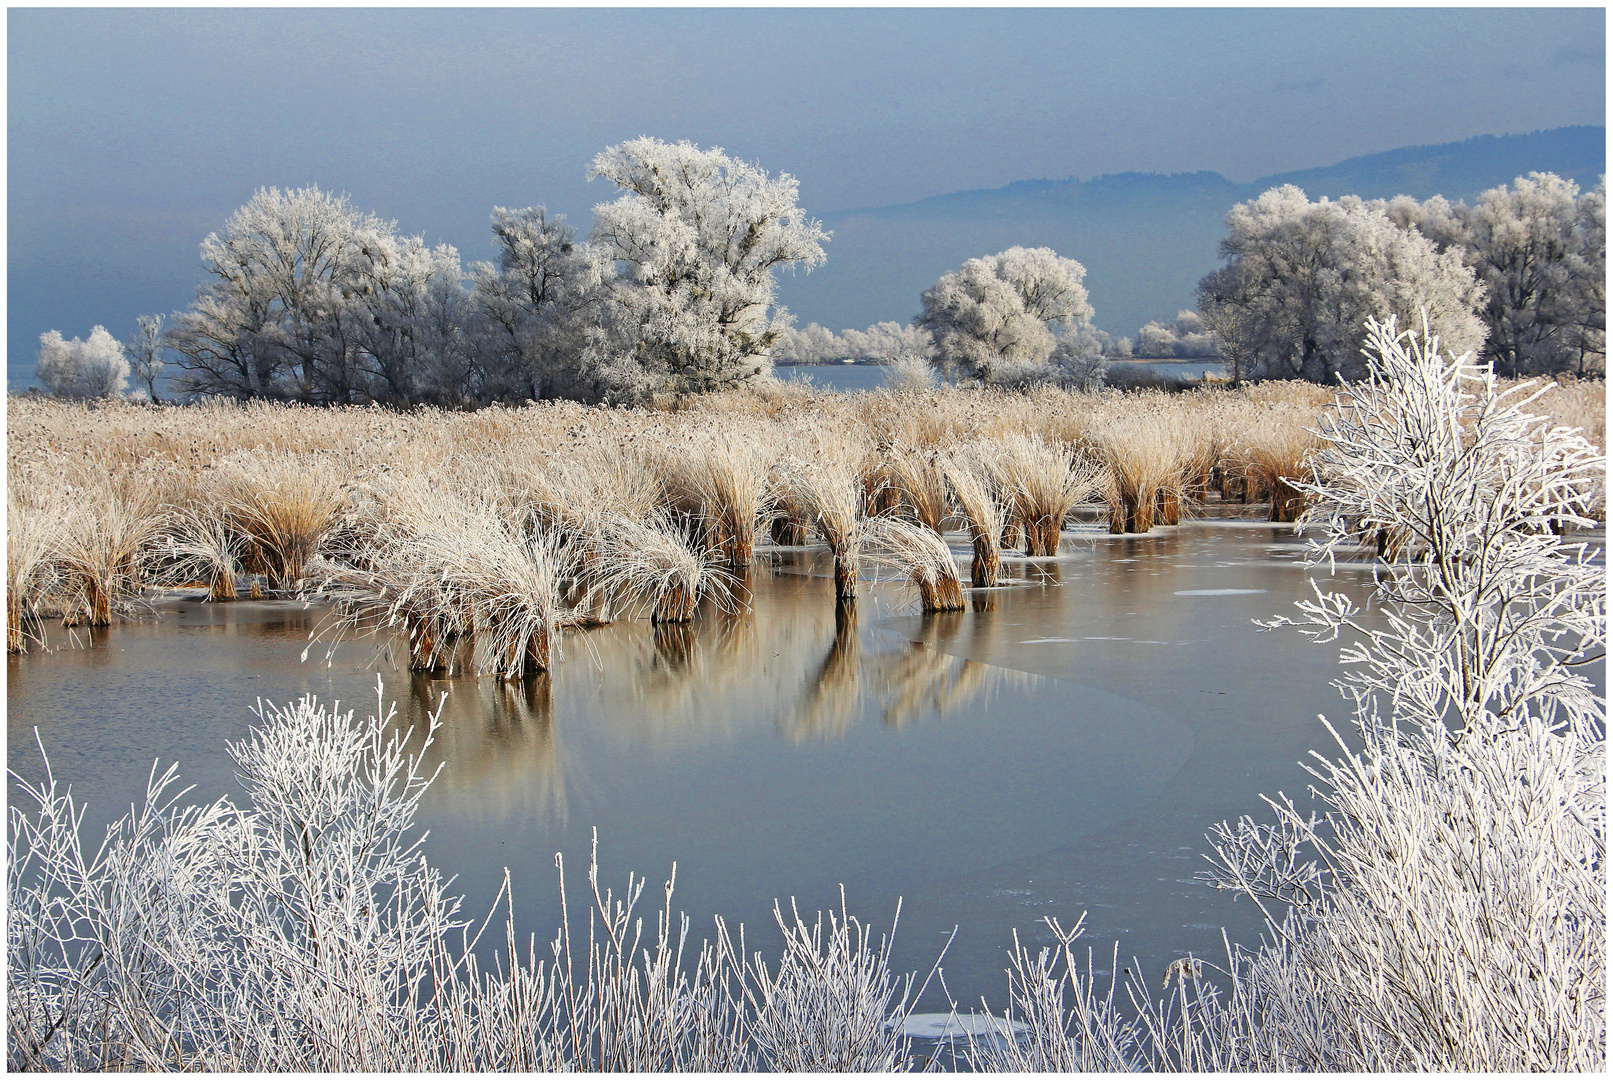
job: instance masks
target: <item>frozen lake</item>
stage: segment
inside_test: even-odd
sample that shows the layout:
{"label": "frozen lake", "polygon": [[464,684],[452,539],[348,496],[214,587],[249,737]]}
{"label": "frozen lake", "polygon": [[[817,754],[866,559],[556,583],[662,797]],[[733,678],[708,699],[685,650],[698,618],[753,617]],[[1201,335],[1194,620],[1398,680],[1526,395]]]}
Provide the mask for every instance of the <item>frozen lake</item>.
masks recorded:
{"label": "frozen lake", "polygon": [[[884,386],[888,369],[883,365],[863,364],[827,364],[778,366],[774,370],[775,376],[786,381],[809,380],[818,387],[828,390],[853,392],[878,389]],[[1225,365],[1218,361],[1144,361],[1116,361],[1111,364],[1111,370],[1122,372],[1146,369],[1162,375],[1191,381],[1202,380],[1207,373],[1219,375],[1225,373]]]}
{"label": "frozen lake", "polygon": [[[853,914],[884,928],[903,896],[896,960],[924,973],[955,924],[962,927],[944,966],[947,987],[966,1008],[984,995],[1000,1010],[1006,999],[1005,956],[1013,927],[1029,942],[1045,941],[1044,914],[1071,923],[1083,911],[1101,970],[1115,942],[1153,977],[1182,953],[1219,954],[1222,927],[1252,945],[1258,927],[1253,906],[1196,882],[1209,825],[1262,810],[1258,793],[1306,790],[1299,761],[1327,738],[1315,715],[1348,716],[1335,690],[1337,646],[1312,646],[1292,632],[1258,633],[1250,620],[1282,613],[1309,591],[1292,527],[1209,518],[1144,536],[1110,537],[1095,524],[1067,530],[1058,560],[1004,559],[1013,584],[972,594],[971,612],[925,617],[895,584],[866,585],[855,620],[837,622],[828,559],[817,549],[760,549],[748,604],[737,614],[706,613],[687,629],[628,622],[567,637],[553,678],[512,690],[488,680],[410,678],[364,642],[343,644],[330,667],[298,658],[322,613],[291,602],[163,600],[154,614],[84,637],[84,647],[9,658],[8,765],[29,778],[41,771],[31,729],[37,726],[57,772],[105,823],[142,791],[153,758],[176,759],[201,796],[235,793],[223,744],[245,733],[254,701],[313,693],[370,711],[379,669],[387,696],[412,723],[449,692],[436,754],[447,764],[424,809],[428,856],[468,895],[467,911],[482,915],[508,865],[513,875],[519,931],[548,939],[559,921],[552,855],[563,850],[573,890],[584,887],[591,830],[599,830],[605,882],[620,890],[630,869],[649,878],[643,911],[651,918],[671,863],[677,862],[676,906],[693,916],[693,937],[709,935],[714,913],[745,924],[748,947],[777,955],[771,902],[796,897],[804,913],[837,903],[842,882]],[[1338,583],[1364,596],[1368,569],[1341,565]]]}

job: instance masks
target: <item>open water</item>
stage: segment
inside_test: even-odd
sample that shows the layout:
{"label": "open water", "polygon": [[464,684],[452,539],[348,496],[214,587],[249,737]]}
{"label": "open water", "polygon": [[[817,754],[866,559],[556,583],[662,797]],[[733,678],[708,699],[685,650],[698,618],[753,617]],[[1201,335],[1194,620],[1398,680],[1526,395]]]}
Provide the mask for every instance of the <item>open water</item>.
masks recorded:
{"label": "open water", "polygon": [[[1095,522],[1068,530],[1057,560],[1005,559],[1012,583],[971,593],[972,611],[925,617],[900,584],[867,582],[854,619],[836,619],[829,560],[819,548],[760,549],[744,605],[673,629],[634,620],[567,636],[554,674],[520,689],[470,677],[412,678],[370,639],[300,657],[324,613],[286,600],[207,605],[195,595],[167,595],[146,616],[78,638],[77,646],[8,658],[8,766],[27,778],[41,775],[35,728],[57,775],[88,801],[96,830],[140,796],[154,758],[177,761],[199,797],[239,796],[223,746],[247,731],[254,703],[313,693],[372,711],[377,690],[415,725],[448,694],[433,758],[446,764],[422,811],[429,856],[482,913],[510,868],[519,930],[550,938],[560,918],[553,856],[563,851],[576,912],[595,828],[605,882],[620,890],[630,870],[650,878],[643,911],[650,917],[674,861],[677,865],[674,907],[691,914],[694,939],[711,933],[713,914],[745,925],[748,948],[777,956],[774,899],[809,913],[846,902],[851,913],[886,930],[901,898],[895,960],[924,976],[957,925],[943,968],[946,987],[961,1004],[1006,1003],[1005,954],[1015,928],[1026,943],[1051,942],[1044,916],[1070,924],[1083,912],[1098,971],[1109,970],[1112,949],[1155,979],[1176,956],[1220,956],[1223,933],[1253,946],[1260,926],[1252,905],[1200,883],[1209,825],[1244,813],[1262,817],[1261,793],[1306,792],[1306,751],[1329,746],[1317,714],[1348,721],[1334,679],[1339,646],[1311,645],[1291,630],[1259,632],[1251,620],[1287,613],[1311,589],[1293,527],[1216,517],[1140,536],[1110,537]],[[1342,563],[1330,585],[1365,595],[1371,570]]]}

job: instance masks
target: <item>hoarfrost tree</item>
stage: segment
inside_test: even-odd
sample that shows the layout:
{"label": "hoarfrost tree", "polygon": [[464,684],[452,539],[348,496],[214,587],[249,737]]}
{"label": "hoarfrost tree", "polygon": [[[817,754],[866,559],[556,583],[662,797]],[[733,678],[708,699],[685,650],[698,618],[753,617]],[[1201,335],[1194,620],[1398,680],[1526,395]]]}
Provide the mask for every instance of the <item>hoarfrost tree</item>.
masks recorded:
{"label": "hoarfrost tree", "polygon": [[780,269],[822,264],[827,233],[798,208],[798,182],[786,173],[772,179],[759,166],[730,158],[719,148],[703,150],[686,141],[672,144],[645,137],[612,146],[595,157],[588,176],[608,179],[623,191],[615,201],[596,206],[592,241],[617,268],[605,286],[603,318],[585,353],[588,368],[606,397],[639,398],[658,391],[701,392],[739,385],[766,370],[768,351],[789,323],[789,314],[775,307],[775,275]]}
{"label": "hoarfrost tree", "polygon": [[361,380],[355,348],[340,317],[342,307],[356,287],[351,268],[360,243],[359,235],[389,230],[391,226],[355,209],[347,198],[312,187],[283,191],[265,187],[201,243],[201,257],[211,280],[200,287],[193,307],[175,317],[168,343],[179,355],[179,386],[188,391],[242,397],[266,397],[316,401],[352,400]]}
{"label": "hoarfrost tree", "polygon": [[1076,260],[1060,257],[1053,249],[1015,247],[996,255],[968,260],[961,268],[945,275],[923,294],[923,309],[914,324],[932,333],[941,368],[950,377],[961,377],[988,382],[1012,369],[1043,367],[1056,346],[1056,331],[1072,331],[1090,322],[1094,313],[1082,282],[1086,269]]}
{"label": "hoarfrost tree", "polygon": [[774,362],[809,365],[830,363],[847,358],[851,355],[848,343],[828,329],[814,322],[803,329],[787,328],[780,333],[771,351],[771,358]]}
{"label": "hoarfrost tree", "polygon": [[891,363],[903,356],[932,357],[936,351],[932,334],[918,326],[900,324],[894,321],[883,321],[861,331],[848,329],[842,334],[847,351],[846,355],[860,362]]}
{"label": "hoarfrost tree", "polygon": [[483,375],[488,397],[514,401],[581,395],[579,361],[586,344],[585,319],[601,302],[599,287],[606,264],[588,244],[577,242],[575,232],[561,215],[550,216],[542,205],[515,210],[494,206],[490,220],[499,255],[497,264],[484,262],[473,265],[471,299],[486,336]]}
{"label": "hoarfrost tree", "polygon": [[1422,203],[1403,195],[1384,204],[1389,217],[1403,228],[1417,230],[1443,250],[1455,251],[1474,271],[1487,291],[1480,313],[1489,331],[1482,356],[1506,375],[1591,369],[1605,365],[1605,179],[1595,190],[1581,194],[1576,184],[1550,173],[1534,173],[1483,193],[1472,207],[1436,196]]}
{"label": "hoarfrost tree", "polygon": [[117,397],[122,394],[130,369],[123,347],[103,326],[96,325],[86,341],[75,338],[66,341],[58,331],[52,330],[41,335],[37,371],[38,378],[48,392],[56,396],[78,399]]}
{"label": "hoarfrost tree", "polygon": [[1155,320],[1140,328],[1137,339],[1137,354],[1146,357],[1179,358],[1185,359],[1218,357],[1219,353],[1216,337],[1209,329],[1202,315],[1195,310],[1181,310],[1172,324],[1163,324]]}
{"label": "hoarfrost tree", "polygon": [[1426,310],[1433,331],[1457,351],[1478,350],[1486,332],[1476,313],[1484,292],[1456,251],[1441,252],[1422,234],[1398,227],[1383,207],[1352,196],[1309,202],[1300,188],[1284,184],[1232,209],[1220,250],[1228,265],[1200,280],[1199,307],[1209,325],[1238,322],[1237,336],[1248,342],[1251,375],[1330,382],[1340,375],[1353,380],[1366,374],[1361,355],[1366,320],[1377,314],[1394,314],[1405,320]]}
{"label": "hoarfrost tree", "polygon": [[355,247],[342,271],[341,338],[357,357],[357,384],[342,390],[400,408],[423,402],[452,405],[462,403],[472,380],[464,338],[468,312],[458,252],[449,244],[428,247],[420,236],[397,236],[389,225],[378,222],[355,232]]}
{"label": "hoarfrost tree", "polygon": [[148,397],[154,403],[159,401],[154,384],[165,366],[162,354],[165,348],[162,326],[164,320],[162,315],[141,315],[136,318],[136,332],[125,345],[133,377],[143,386]]}

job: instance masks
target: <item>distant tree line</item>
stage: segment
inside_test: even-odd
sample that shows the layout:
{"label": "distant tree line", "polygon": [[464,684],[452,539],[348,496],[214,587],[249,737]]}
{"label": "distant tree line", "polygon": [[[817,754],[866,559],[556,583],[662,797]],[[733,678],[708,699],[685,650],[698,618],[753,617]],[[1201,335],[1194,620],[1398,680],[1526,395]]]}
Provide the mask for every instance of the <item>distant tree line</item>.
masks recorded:
{"label": "distant tree line", "polygon": [[1297,186],[1277,187],[1231,209],[1220,251],[1227,264],[1199,281],[1197,311],[1181,311],[1169,326],[1154,320],[1118,343],[1095,328],[1082,265],[1047,248],[1018,248],[967,261],[926,290],[911,325],[888,322],[836,334],[814,323],[799,331],[776,301],[777,271],[821,265],[828,234],[797,207],[797,182],[712,150],[641,137],[609,148],[593,159],[588,176],[608,179],[620,194],[598,207],[588,239],[542,207],[491,210],[496,260],[463,267],[453,246],[434,246],[320,188],[260,190],[200,245],[207,276],[190,308],[171,317],[143,316],[126,344],[97,325],[86,341],[42,334],[38,374],[47,391],[66,397],[122,394],[130,376],[153,399],[168,354],[176,393],[332,403],[454,406],[554,398],[623,402],[737,386],[763,374],[773,363],[922,362],[956,383],[1024,388],[1041,383],[1091,386],[1102,380],[1106,356],[1223,357],[1235,378],[1355,379],[1366,374],[1361,352],[1368,317],[1411,320],[1424,310],[1446,349],[1477,352],[1505,375],[1601,371],[1605,366],[1605,180],[1583,195],[1572,182],[1539,172],[1483,194],[1472,207],[1439,199],[1308,199]]}
{"label": "distant tree line", "polygon": [[[700,392],[736,385],[761,373],[790,316],[774,303],[777,270],[820,265],[827,233],[797,207],[797,182],[712,150],[641,137],[606,149],[593,160],[588,175],[608,179],[621,194],[597,208],[588,240],[542,206],[491,211],[497,260],[463,267],[453,246],[432,245],[318,187],[261,190],[200,245],[207,277],[190,309],[176,314],[159,337],[151,338],[144,319],[128,351],[146,356],[151,392],[163,349],[172,356],[176,392],[318,403],[457,406],[560,397],[607,401],[641,400],[656,392]],[[99,327],[87,343],[43,337],[39,377],[50,392],[94,397],[120,388],[131,367],[107,369],[110,335]]]}
{"label": "distant tree line", "polygon": [[1573,371],[1582,374],[1605,369],[1605,177],[1591,193],[1551,174],[1534,173],[1481,195],[1472,208],[1437,197],[1421,204],[1406,196],[1371,202],[1354,197],[1310,202],[1299,188],[1286,184],[1232,209],[1219,251],[1228,264],[1200,280],[1198,308],[1236,377],[1301,378],[1327,382],[1366,374],[1361,350],[1368,317],[1396,316],[1407,326],[1425,309],[1444,348],[1460,353],[1472,349],[1504,376]]}

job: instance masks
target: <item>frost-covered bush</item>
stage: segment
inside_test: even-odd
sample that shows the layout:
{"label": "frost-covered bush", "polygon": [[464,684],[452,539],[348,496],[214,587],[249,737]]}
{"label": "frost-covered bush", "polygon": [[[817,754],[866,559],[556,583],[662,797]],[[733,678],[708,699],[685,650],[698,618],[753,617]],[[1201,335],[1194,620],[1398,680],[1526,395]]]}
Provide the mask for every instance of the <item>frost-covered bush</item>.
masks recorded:
{"label": "frost-covered bush", "polygon": [[122,345],[102,326],[96,325],[86,341],[75,338],[66,341],[58,331],[52,330],[41,335],[37,371],[40,382],[48,392],[59,397],[85,399],[122,396],[131,368]]}
{"label": "frost-covered bush", "polygon": [[8,1065],[14,1069],[148,1069],[250,1071],[749,1071],[764,1067],[890,1069],[913,1064],[901,1025],[914,1004],[911,981],[891,974],[888,945],[843,912],[825,928],[778,915],[785,951],[773,966],[735,946],[719,920],[715,941],[684,953],[690,923],[672,912],[670,880],[648,940],[635,909],[646,882],[632,877],[620,897],[599,883],[596,858],[589,870],[586,938],[567,909],[546,957],[517,946],[507,904],[498,969],[482,971],[457,899],[425,858],[413,818],[433,776],[421,772],[421,743],[379,710],[362,722],[306,696],[290,706],[262,706],[257,727],[230,751],[248,801],[182,806],[175,768],[154,769],[144,804],[112,825],[99,845],[82,833],[83,807],[48,773],[40,785],[22,782],[9,810],[7,897]]}
{"label": "frost-covered bush", "polygon": [[1325,563],[1385,529],[1391,537],[1373,593],[1383,621],[1369,624],[1346,594],[1321,591],[1302,607],[1301,629],[1321,641],[1345,638],[1343,690],[1354,705],[1359,752],[1340,739],[1337,757],[1317,756],[1311,769],[1326,813],[1315,819],[1285,796],[1270,800],[1275,823],[1223,825],[1215,834],[1217,882],[1255,897],[1266,913],[1272,943],[1241,960],[1234,1012],[1208,1016],[1210,1038],[1244,1037],[1238,1063],[1280,1069],[1484,1070],[1601,1069],[1605,1060],[1605,703],[1584,672],[1605,651],[1605,574],[1586,545],[1558,535],[1564,525],[1590,526],[1580,511],[1587,488],[1601,484],[1606,459],[1579,435],[1526,412],[1541,388],[1498,389],[1494,373],[1463,358],[1443,358],[1430,331],[1400,333],[1392,320],[1368,325],[1368,381],[1350,386],[1339,418],[1324,422],[1305,525],[1316,531],[1311,562]]}
{"label": "frost-covered bush", "polygon": [[1340,417],[1324,424],[1305,525],[1316,531],[1311,565],[1327,564],[1385,527],[1396,533],[1373,591],[1383,619],[1369,623],[1347,595],[1323,592],[1302,607],[1301,628],[1322,641],[1348,638],[1340,687],[1354,705],[1354,737],[1310,765],[1321,815],[1280,794],[1267,800],[1276,820],[1263,825],[1248,817],[1215,829],[1212,882],[1254,899],[1265,915],[1267,939],[1256,951],[1231,946],[1219,979],[1201,958],[1171,964],[1163,994],[1132,974],[1124,1016],[1077,965],[1069,932],[1050,922],[1061,947],[1034,955],[1016,944],[1010,973],[1011,1009],[969,1044],[976,1068],[1039,1071],[1085,1067],[1203,1071],[1602,1071],[1605,1067],[1605,704],[1583,671],[1605,653],[1605,573],[1584,544],[1557,535],[1563,525],[1590,525],[1579,509],[1603,477],[1605,459],[1579,435],[1526,412],[1539,388],[1499,389],[1492,371],[1439,353],[1437,337],[1397,332],[1394,321],[1368,324],[1368,381],[1348,386]]}

